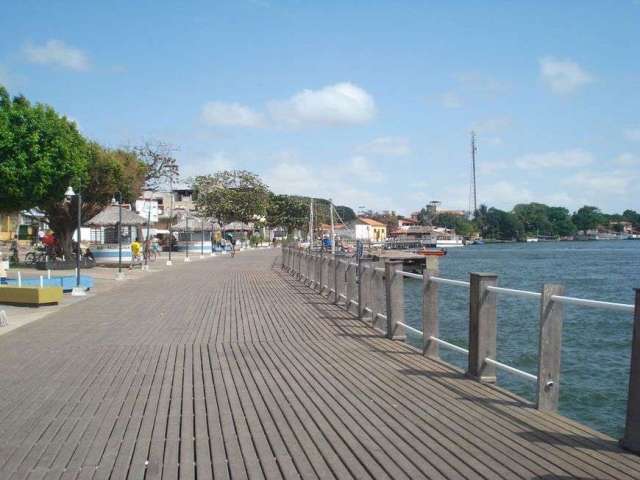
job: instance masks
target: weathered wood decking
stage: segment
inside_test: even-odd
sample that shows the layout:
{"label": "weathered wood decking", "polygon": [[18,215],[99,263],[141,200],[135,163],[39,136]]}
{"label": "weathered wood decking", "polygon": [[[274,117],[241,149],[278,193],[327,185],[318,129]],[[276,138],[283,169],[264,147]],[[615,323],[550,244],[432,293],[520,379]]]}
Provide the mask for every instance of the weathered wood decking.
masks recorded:
{"label": "weathered wood decking", "polygon": [[511,396],[463,377],[453,369],[424,357],[398,342],[384,339],[373,330],[280,271],[275,251],[260,251],[179,266],[171,273],[160,273],[64,309],[47,318],[0,337],[0,479],[132,479],[285,478],[431,478],[435,479],[558,478],[640,478],[640,458],[620,451],[614,441],[566,419],[529,408]]}

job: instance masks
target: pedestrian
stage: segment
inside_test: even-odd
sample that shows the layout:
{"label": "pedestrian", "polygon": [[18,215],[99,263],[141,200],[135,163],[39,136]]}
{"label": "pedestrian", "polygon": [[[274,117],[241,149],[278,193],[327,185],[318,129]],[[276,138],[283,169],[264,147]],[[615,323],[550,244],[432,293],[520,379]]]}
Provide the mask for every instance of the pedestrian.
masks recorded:
{"label": "pedestrian", "polygon": [[132,260],[129,267],[130,271],[132,269],[134,265],[139,263],[142,264],[141,258],[141,254],[142,246],[137,240],[134,240],[131,244]]}

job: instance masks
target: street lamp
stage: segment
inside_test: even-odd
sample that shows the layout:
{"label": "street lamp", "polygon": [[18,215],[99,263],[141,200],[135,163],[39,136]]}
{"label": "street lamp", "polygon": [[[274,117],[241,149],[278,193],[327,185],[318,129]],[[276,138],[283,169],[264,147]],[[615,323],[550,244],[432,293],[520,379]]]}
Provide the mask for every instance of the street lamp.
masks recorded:
{"label": "street lamp", "polygon": [[81,213],[82,199],[80,186],[78,189],[78,193],[76,194],[71,186],[68,187],[65,193],[67,200],[71,201],[74,196],[77,196],[77,240],[76,263],[76,285],[72,290],[72,296],[82,296],[87,295],[80,284],[80,268],[81,270],[80,262],[82,254],[81,249]]}
{"label": "street lamp", "polygon": [[200,258],[203,258],[204,256],[204,220],[205,219],[201,218],[201,253]]}
{"label": "street lamp", "polygon": [[186,212],[185,223],[185,232],[186,230],[185,238],[188,238],[185,243],[186,245],[186,252],[184,260],[184,262],[190,262],[189,253],[189,244],[191,240],[191,236],[189,232],[189,211],[187,208]]}
{"label": "street lamp", "polygon": [[112,204],[116,204],[116,197],[117,195],[118,213],[117,235],[118,241],[118,273],[115,280],[124,280],[124,276],[122,272],[122,240],[121,236],[122,224],[122,193],[118,191],[114,193],[114,197],[112,200]]}
{"label": "street lamp", "polygon": [[172,264],[173,235],[172,228],[173,215],[174,205],[173,178],[171,176],[170,181],[170,187],[171,203],[169,217],[168,225],[169,235],[169,250],[168,259],[166,263],[167,266],[171,266]]}

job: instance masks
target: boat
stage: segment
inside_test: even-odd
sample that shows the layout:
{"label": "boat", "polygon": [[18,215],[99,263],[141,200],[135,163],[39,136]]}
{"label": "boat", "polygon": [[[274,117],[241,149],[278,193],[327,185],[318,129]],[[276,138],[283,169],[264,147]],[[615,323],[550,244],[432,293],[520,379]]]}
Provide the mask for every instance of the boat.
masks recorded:
{"label": "boat", "polygon": [[539,241],[538,237],[526,237],[526,242],[529,243],[537,243]]}
{"label": "boat", "polygon": [[438,248],[446,248],[463,247],[464,245],[463,238],[455,234],[448,234],[444,235],[437,235],[435,246]]}
{"label": "boat", "polygon": [[420,255],[427,256],[443,256],[447,254],[447,251],[444,249],[424,249],[414,252]]}

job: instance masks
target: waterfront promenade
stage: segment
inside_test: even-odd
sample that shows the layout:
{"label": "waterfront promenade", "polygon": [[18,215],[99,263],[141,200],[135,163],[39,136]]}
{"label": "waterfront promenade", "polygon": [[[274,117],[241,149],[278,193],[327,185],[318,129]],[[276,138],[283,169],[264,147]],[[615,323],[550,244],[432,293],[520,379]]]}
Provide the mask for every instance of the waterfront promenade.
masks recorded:
{"label": "waterfront promenade", "polygon": [[510,394],[468,379],[451,367],[426,358],[400,342],[384,339],[380,334],[280,270],[279,249],[241,252],[234,258],[220,257],[189,264],[175,264],[172,270],[139,277],[0,337],[0,479],[120,479],[297,478],[568,479],[640,478],[640,457],[621,451],[614,440],[557,415],[537,411]]}

